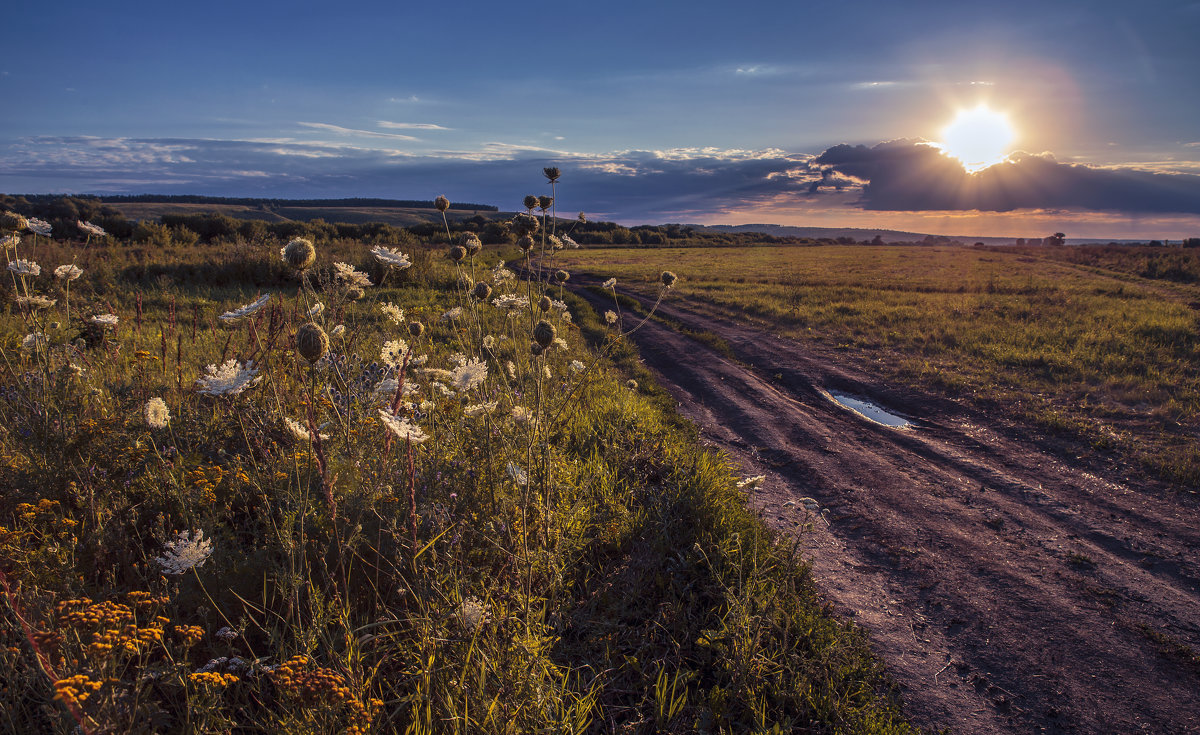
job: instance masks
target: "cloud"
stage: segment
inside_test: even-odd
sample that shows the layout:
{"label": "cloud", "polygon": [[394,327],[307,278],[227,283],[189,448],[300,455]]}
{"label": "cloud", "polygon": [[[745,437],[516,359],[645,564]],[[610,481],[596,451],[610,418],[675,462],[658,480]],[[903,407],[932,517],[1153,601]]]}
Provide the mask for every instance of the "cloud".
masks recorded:
{"label": "cloud", "polygon": [[1200,214],[1200,175],[1125,167],[1100,167],[1059,162],[1048,154],[1016,153],[1007,161],[969,175],[958,162],[924,141],[903,139],[881,143],[873,147],[844,145],[833,146],[816,158],[816,162],[835,172],[864,182],[861,204],[867,210],[909,211],[950,210],[1012,211],[1022,209],[1051,209]]}
{"label": "cloud", "polygon": [[410,123],[394,122],[381,120],[376,122],[379,127],[387,129],[407,129],[428,130],[447,131],[452,129],[435,124],[425,123]]}
{"label": "cloud", "polygon": [[409,135],[354,129],[325,123],[305,122],[298,122],[297,124],[304,127],[326,131],[342,135],[360,136],[409,141],[416,141],[420,139]]}

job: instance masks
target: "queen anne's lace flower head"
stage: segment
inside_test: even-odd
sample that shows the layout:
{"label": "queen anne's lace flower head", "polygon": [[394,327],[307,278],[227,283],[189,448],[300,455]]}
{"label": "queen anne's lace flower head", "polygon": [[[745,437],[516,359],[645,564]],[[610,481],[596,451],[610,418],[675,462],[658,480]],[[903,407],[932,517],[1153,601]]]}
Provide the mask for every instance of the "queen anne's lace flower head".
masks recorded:
{"label": "queen anne's lace flower head", "polygon": [[41,271],[40,267],[36,262],[24,259],[17,259],[19,260],[9,262],[7,269],[18,275],[35,277],[39,275]]}
{"label": "queen anne's lace flower head", "polygon": [[154,429],[161,429],[166,428],[170,421],[171,417],[167,404],[159,397],[153,397],[145,404],[144,411],[145,420],[150,427]]}
{"label": "queen anne's lace flower head", "polygon": [[469,417],[474,418],[492,413],[499,404],[495,401],[469,405],[464,408],[464,414]]}
{"label": "queen anne's lace flower head", "polygon": [[453,387],[460,391],[468,391],[482,384],[487,376],[487,364],[478,360],[472,360],[463,364],[451,371],[450,379]]}
{"label": "queen anne's lace flower head", "polygon": [[205,370],[205,375],[195,381],[200,385],[200,393],[217,396],[230,396],[237,395],[260,380],[252,361],[248,361],[244,367],[235,360],[231,358],[219,367],[214,364],[208,365]]}
{"label": "queen anne's lace flower head", "polygon": [[[312,435],[306,427],[299,422],[285,416],[283,419],[285,426],[295,439],[299,441],[308,441],[312,439]],[[323,440],[331,438],[328,435],[320,433],[318,429],[318,437]]]}
{"label": "queen anne's lace flower head", "polygon": [[370,251],[379,262],[390,267],[401,269],[409,268],[412,264],[408,256],[396,249],[379,246]]}
{"label": "queen anne's lace flower head", "polygon": [[268,294],[262,296],[254,302],[239,307],[233,310],[228,311],[219,316],[221,320],[232,323],[254,314],[260,310],[270,299],[270,295]]}
{"label": "queen anne's lace flower head", "polygon": [[403,339],[398,339],[385,342],[381,350],[381,359],[390,367],[397,367],[401,366],[404,356],[409,350],[408,344]]}
{"label": "queen anne's lace flower head", "polygon": [[55,277],[67,281],[72,281],[77,279],[85,272],[80,268],[73,264],[66,264],[57,267],[54,272]]}
{"label": "queen anne's lace flower head", "polygon": [[338,282],[349,288],[362,288],[369,287],[373,285],[367,274],[357,270],[354,266],[341,262],[334,262],[335,277]]}
{"label": "queen anne's lace flower head", "polygon": [[429,438],[420,428],[406,420],[396,416],[386,409],[379,409],[379,415],[385,427],[401,440],[407,440],[413,444],[421,444]]}
{"label": "queen anne's lace flower head", "polygon": [[52,235],[52,226],[48,221],[30,217],[27,222],[27,229],[37,234],[48,237]]}
{"label": "queen anne's lace flower head", "polygon": [[78,228],[89,235],[92,235],[102,237],[107,235],[106,231],[102,228],[90,222],[77,221]]}
{"label": "queen anne's lace flower head", "polygon": [[204,539],[203,530],[177,532],[175,539],[166,543],[163,555],[154,559],[163,567],[163,573],[175,575],[182,574],[192,569],[203,565],[212,553],[213,549],[211,540]]}
{"label": "queen anne's lace flower head", "polygon": [[461,317],[462,312],[462,308],[456,306],[448,310],[441,315],[441,320],[446,321],[456,320]]}
{"label": "queen anne's lace flower head", "polygon": [[119,322],[119,317],[111,313],[107,314],[95,315],[89,318],[89,322],[103,328],[115,328]]}

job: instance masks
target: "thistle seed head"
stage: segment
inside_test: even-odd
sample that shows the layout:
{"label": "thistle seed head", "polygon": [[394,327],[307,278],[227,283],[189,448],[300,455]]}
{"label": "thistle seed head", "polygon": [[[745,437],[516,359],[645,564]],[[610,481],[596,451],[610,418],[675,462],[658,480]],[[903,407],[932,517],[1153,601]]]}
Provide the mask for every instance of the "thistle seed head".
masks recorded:
{"label": "thistle seed head", "polygon": [[410,335],[415,338],[419,338],[423,334],[424,328],[423,323],[413,321],[408,324],[408,330]]}
{"label": "thistle seed head", "polygon": [[538,196],[534,195],[526,195],[523,200],[523,204],[527,210],[531,210],[538,206],[539,200]]}
{"label": "thistle seed head", "polygon": [[467,257],[467,249],[460,245],[455,245],[450,249],[449,254],[450,258],[457,264]]}
{"label": "thistle seed head", "polygon": [[480,282],[475,284],[473,291],[474,297],[482,302],[490,297],[492,290],[489,284],[484,282]]}
{"label": "thistle seed head", "polygon": [[434,201],[434,205],[437,210],[444,213],[449,209],[450,203],[448,199],[444,196],[438,196]]}
{"label": "thistle seed head", "polygon": [[544,167],[543,172],[550,183],[554,183],[560,178],[561,174],[559,167]]}
{"label": "thistle seed head", "polygon": [[674,284],[677,279],[677,275],[670,271],[663,271],[660,276],[660,280],[664,287],[669,288]]}
{"label": "thistle seed head", "polygon": [[296,344],[298,353],[310,363],[314,363],[326,354],[329,348],[329,342],[328,337],[322,328],[314,322],[308,322],[298,329],[296,335]]}
{"label": "thistle seed head", "polygon": [[316,256],[314,244],[309,240],[304,238],[294,238],[281,251],[283,259],[291,266],[297,270],[302,271],[308,269],[315,263]]}
{"label": "thistle seed head", "polygon": [[557,335],[555,327],[549,322],[545,320],[541,320],[535,326],[533,332],[533,337],[536,343],[544,349],[553,343]]}

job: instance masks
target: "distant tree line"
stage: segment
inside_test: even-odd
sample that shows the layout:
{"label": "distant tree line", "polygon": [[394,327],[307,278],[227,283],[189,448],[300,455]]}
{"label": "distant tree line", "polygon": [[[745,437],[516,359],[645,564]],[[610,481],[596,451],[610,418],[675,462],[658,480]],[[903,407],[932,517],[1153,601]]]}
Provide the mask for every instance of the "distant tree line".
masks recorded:
{"label": "distant tree line", "polygon": [[[268,208],[289,207],[361,208],[365,207],[434,208],[433,200],[399,200],[379,198],[301,199],[218,197],[194,195],[165,195],[143,194],[140,195],[122,195],[100,196],[99,200],[106,203],[156,203],[234,205]],[[449,208],[453,210],[484,211],[498,211],[498,207],[491,205],[452,202]]]}

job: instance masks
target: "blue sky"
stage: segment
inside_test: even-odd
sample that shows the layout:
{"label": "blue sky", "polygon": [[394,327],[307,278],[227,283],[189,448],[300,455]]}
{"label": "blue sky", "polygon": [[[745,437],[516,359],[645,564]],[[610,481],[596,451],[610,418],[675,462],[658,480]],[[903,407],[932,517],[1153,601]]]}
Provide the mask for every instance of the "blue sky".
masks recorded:
{"label": "blue sky", "polygon": [[[1200,236],[1200,2],[1012,2],[1008,3],[746,2],[547,4],[451,3],[178,3],[138,2],[27,4],[9,12],[12,28],[0,66],[0,91],[8,103],[0,123],[0,191],[430,198],[435,195],[514,208],[524,194],[542,192],[541,165],[557,164],[565,171],[558,195],[562,208],[626,222],[751,222],[900,228],[943,233],[1032,235],[1059,229],[1082,236]],[[1008,115],[1016,132],[1017,161],[991,179],[1022,189],[1019,197],[988,196],[976,180],[939,167],[911,169],[959,109],[981,103]],[[890,198],[887,191],[936,188],[951,185],[972,195]],[[865,146],[852,161],[828,152],[839,145]]]}

